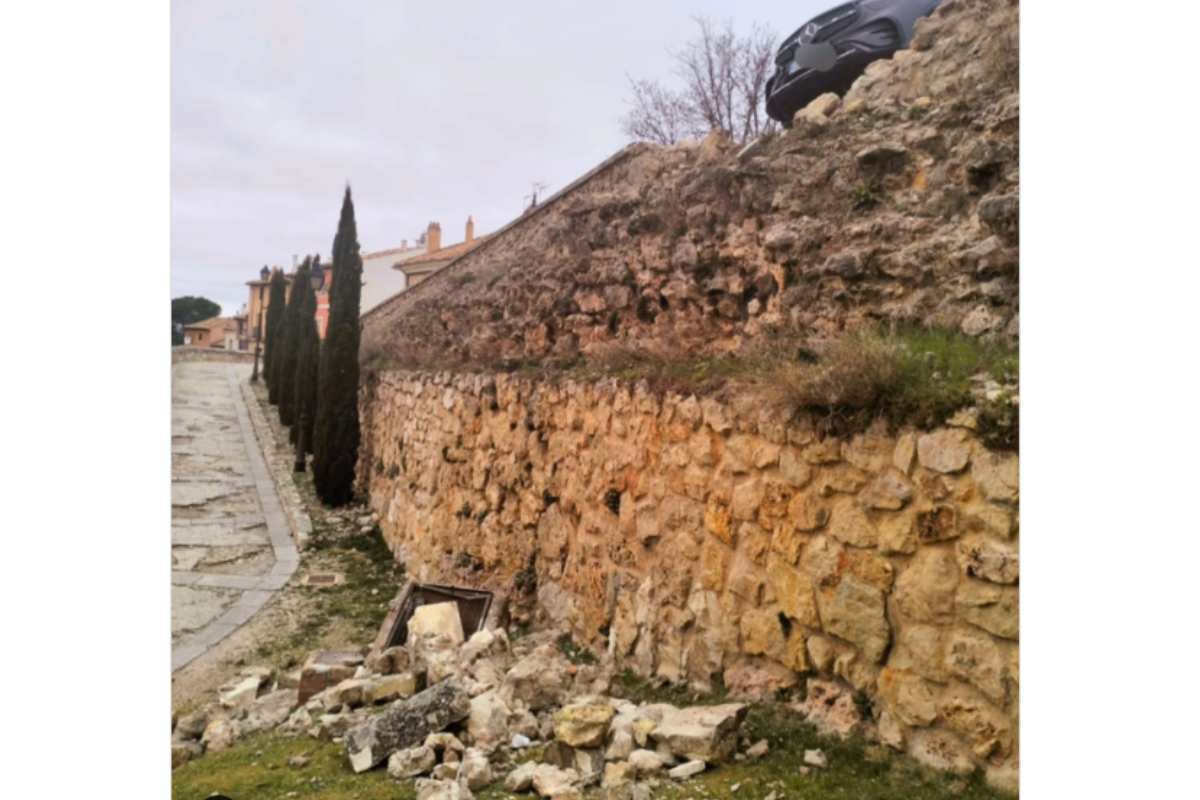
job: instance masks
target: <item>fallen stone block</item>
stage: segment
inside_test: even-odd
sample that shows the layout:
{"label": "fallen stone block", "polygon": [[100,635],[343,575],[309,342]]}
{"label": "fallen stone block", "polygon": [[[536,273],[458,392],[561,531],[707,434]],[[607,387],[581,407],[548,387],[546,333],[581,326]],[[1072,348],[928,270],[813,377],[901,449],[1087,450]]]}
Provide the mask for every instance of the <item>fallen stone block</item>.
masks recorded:
{"label": "fallen stone block", "polygon": [[418,681],[412,673],[402,672],[388,675],[366,681],[363,690],[363,702],[368,705],[377,704],[411,696],[417,692]]}
{"label": "fallen stone block", "polygon": [[208,715],[206,711],[200,710],[178,718],[174,733],[179,740],[197,740],[201,737],[208,722]]}
{"label": "fallen stone block", "polygon": [[511,771],[505,779],[505,787],[507,791],[515,793],[528,791],[532,786],[533,777],[538,765],[531,762],[521,764]]}
{"label": "fallen stone block", "polygon": [[603,745],[611,721],[616,713],[613,707],[606,702],[595,701],[574,703],[558,710],[554,715],[554,730],[555,738],[573,747],[586,748],[595,748]]}
{"label": "fallen stone block", "polygon": [[632,765],[626,761],[615,761],[607,764],[606,763],[601,784],[602,788],[616,788],[624,786],[632,782],[636,776],[636,771]]}
{"label": "fallen stone block", "polygon": [[239,734],[238,726],[235,721],[223,718],[219,718],[210,721],[205,728],[201,740],[206,752],[218,752],[230,746]]}
{"label": "fallen stone block", "polygon": [[172,765],[172,769],[174,769],[190,760],[199,756],[203,753],[204,749],[200,743],[196,741],[176,741],[171,744]]}
{"label": "fallen stone block", "polygon": [[244,733],[246,733],[273,728],[285,722],[295,707],[297,695],[295,689],[280,689],[257,698],[250,707],[245,718],[240,723]]}
{"label": "fallen stone block", "polygon": [[578,774],[572,769],[563,769],[547,764],[541,764],[536,766],[532,775],[532,785],[535,791],[542,797],[558,798],[569,795],[571,791],[576,789],[579,778]]}
{"label": "fallen stone block", "polygon": [[511,706],[513,700],[520,700],[533,712],[561,705],[565,698],[570,681],[569,664],[552,645],[543,645],[519,660],[507,673],[502,689],[506,700]]}
{"label": "fallen stone block", "polygon": [[674,755],[687,759],[701,760],[710,763],[726,761],[732,757],[737,748],[737,733],[747,711],[745,704],[733,703],[713,706],[697,706],[666,713],[652,734],[653,740],[665,745]]}
{"label": "fallen stone block", "polygon": [[461,645],[465,639],[457,604],[450,601],[419,606],[413,613],[408,622],[408,634],[410,638],[428,636],[443,636],[449,639],[456,645]]}
{"label": "fallen stone block", "polygon": [[477,747],[489,752],[509,738],[508,720],[512,712],[496,690],[489,690],[469,700],[467,731],[471,742]]}
{"label": "fallen stone block", "polygon": [[628,762],[634,769],[638,776],[642,777],[655,774],[662,771],[666,765],[666,761],[661,754],[651,750],[641,749],[631,752]]}
{"label": "fallen stone block", "polygon": [[704,761],[693,759],[668,770],[668,776],[675,780],[685,780],[695,776],[703,772],[707,766]]}
{"label": "fallen stone block", "polygon": [[458,777],[460,781],[465,782],[470,789],[474,790],[486,786],[494,781],[494,776],[487,756],[481,751],[475,748],[470,748],[465,751],[458,769]]}
{"label": "fallen stone block", "polygon": [[218,694],[220,705],[225,708],[231,710],[249,707],[257,698],[259,690],[263,682],[262,676],[252,675],[235,680],[222,686],[218,690]]}
{"label": "fallen stone block", "polygon": [[306,662],[301,671],[299,685],[299,703],[303,704],[311,697],[343,681],[354,677],[356,669],[362,662],[362,655],[356,651],[337,651],[332,650],[315,652]]}
{"label": "fallen stone block", "polygon": [[428,734],[444,730],[447,726],[467,718],[470,708],[470,699],[464,687],[457,681],[451,679],[435,685],[407,699],[395,701],[387,710],[369,719],[347,733],[345,741],[351,765],[355,772],[362,772],[383,762],[392,752],[421,743]]}
{"label": "fallen stone block", "polygon": [[433,749],[424,745],[402,749],[391,754],[388,759],[387,766],[387,772],[390,777],[397,779],[411,778],[426,774],[436,766],[437,758]]}
{"label": "fallen stone block", "polygon": [[821,749],[810,750],[805,749],[803,760],[806,765],[822,768],[828,767],[828,761],[826,756]]}
{"label": "fallen stone block", "polygon": [[469,789],[464,785],[452,780],[422,779],[417,780],[415,784],[416,800],[471,800],[473,796]]}

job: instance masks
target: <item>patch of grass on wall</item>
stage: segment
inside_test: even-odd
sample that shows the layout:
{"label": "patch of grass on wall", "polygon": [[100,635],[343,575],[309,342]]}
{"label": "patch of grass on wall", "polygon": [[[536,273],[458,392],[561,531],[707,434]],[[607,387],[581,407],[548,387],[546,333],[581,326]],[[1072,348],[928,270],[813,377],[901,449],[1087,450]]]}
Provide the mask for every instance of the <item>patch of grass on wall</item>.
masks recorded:
{"label": "patch of grass on wall", "polygon": [[[956,412],[977,403],[976,391],[977,375],[1003,385],[1016,383],[1019,369],[1017,349],[999,342],[987,342],[944,329],[910,328],[889,332],[862,332],[848,335],[832,343],[810,363],[798,360],[782,362],[755,380],[776,404],[787,411],[816,413],[831,421],[835,427],[854,430],[881,416],[896,425],[909,424],[926,429],[942,423]],[[1015,436],[1008,435],[1017,425],[1017,407],[999,399],[980,410],[996,439],[1015,447]]]}

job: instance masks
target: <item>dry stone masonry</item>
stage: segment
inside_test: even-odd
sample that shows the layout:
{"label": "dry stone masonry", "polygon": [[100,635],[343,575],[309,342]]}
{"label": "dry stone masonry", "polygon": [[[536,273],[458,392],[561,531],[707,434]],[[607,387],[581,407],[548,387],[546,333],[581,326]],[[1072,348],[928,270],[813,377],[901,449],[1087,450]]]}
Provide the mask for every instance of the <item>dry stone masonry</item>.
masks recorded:
{"label": "dry stone masonry", "polygon": [[[549,385],[511,376],[388,373],[372,385],[362,467],[383,535],[416,579],[474,586],[507,594],[514,611],[570,632],[574,640],[644,674],[709,688],[718,679],[741,695],[764,698],[798,683],[798,674],[809,672],[839,681],[805,712],[844,733],[856,728],[854,691],[870,698],[880,715],[871,721],[892,743],[930,761],[1003,767],[1015,762],[1018,673],[1018,458],[987,450],[967,427],[890,433],[881,426],[847,439],[818,437],[814,420],[782,424],[760,409],[673,395],[662,397],[615,383]],[[564,701],[539,680],[541,666],[509,672],[509,687],[535,710]],[[587,736],[587,711],[562,721],[567,738]],[[927,746],[926,731],[946,735]]]}
{"label": "dry stone masonry", "polygon": [[977,337],[1018,335],[1018,169],[1017,6],[1004,0],[952,0],[918,25],[912,48],[871,66],[844,98],[823,97],[798,115],[794,129],[740,152],[718,137],[673,148],[634,144],[442,271],[373,310],[364,319],[362,358],[367,368],[392,365],[438,369],[454,364],[490,369],[504,363],[569,361],[615,343],[688,354],[736,351],[750,340],[781,327],[823,336],[877,321],[939,323]]}
{"label": "dry stone masonry", "polygon": [[[505,596],[514,619],[562,630],[613,668],[706,689],[721,684],[741,698],[771,698],[796,689],[795,711],[838,734],[861,732],[939,768],[964,771],[981,766],[995,783],[1014,786],[1018,760],[1019,488],[1017,455],[984,446],[968,413],[935,430],[872,428],[852,436],[823,435],[816,419],[784,420],[747,398],[651,393],[644,384],[526,377],[506,371],[512,364],[568,362],[622,342],[673,353],[732,353],[781,327],[826,337],[879,321],[935,323],[978,337],[1018,337],[1018,201],[1016,3],[948,0],[918,26],[912,48],[871,66],[844,98],[821,98],[798,115],[793,130],[736,152],[718,137],[680,148],[631,147],[435,276],[369,313],[364,322],[363,442],[357,476],[390,546],[415,580],[487,589]],[[632,709],[586,696],[560,662],[529,652],[471,696],[463,724],[472,747],[491,753],[517,739],[553,738],[552,763],[519,768],[505,778],[510,789],[566,796],[588,775],[611,786],[657,774],[687,774],[727,755],[728,738],[708,734],[741,721],[737,710]],[[431,684],[454,674],[454,662],[418,646],[410,655]],[[408,773],[430,760],[422,750],[397,759],[396,770]]]}

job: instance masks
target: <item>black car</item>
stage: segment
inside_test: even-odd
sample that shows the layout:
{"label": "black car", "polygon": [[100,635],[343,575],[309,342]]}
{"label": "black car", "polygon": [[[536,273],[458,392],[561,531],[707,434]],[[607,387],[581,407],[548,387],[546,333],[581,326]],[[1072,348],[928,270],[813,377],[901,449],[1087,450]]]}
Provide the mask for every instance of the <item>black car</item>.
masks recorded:
{"label": "black car", "polygon": [[820,95],[829,92],[843,94],[873,60],[889,57],[909,44],[916,19],[931,14],[941,0],[857,0],[836,7],[812,19],[784,40],[776,55],[776,70],[766,84],[766,109],[769,116],[789,128],[794,114]]}

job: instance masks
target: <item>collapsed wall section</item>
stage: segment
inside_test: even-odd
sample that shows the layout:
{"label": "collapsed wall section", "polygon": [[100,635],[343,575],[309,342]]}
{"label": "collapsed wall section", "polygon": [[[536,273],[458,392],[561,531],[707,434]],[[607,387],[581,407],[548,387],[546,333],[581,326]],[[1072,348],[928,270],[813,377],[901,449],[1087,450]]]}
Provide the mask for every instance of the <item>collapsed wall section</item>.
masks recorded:
{"label": "collapsed wall section", "polygon": [[889,434],[882,426],[849,438],[820,438],[810,420],[783,424],[749,400],[659,396],[613,382],[550,384],[507,376],[395,373],[380,375],[364,396],[364,448],[359,470],[387,541],[417,580],[447,582],[507,593],[518,615],[523,608],[571,633],[577,642],[610,654],[618,667],[704,687],[720,682],[740,694],[765,695],[796,684],[802,672],[842,679],[872,702],[880,736],[937,766],[1011,769],[1016,759],[1018,672],[1018,457],[987,450],[966,426]]}

